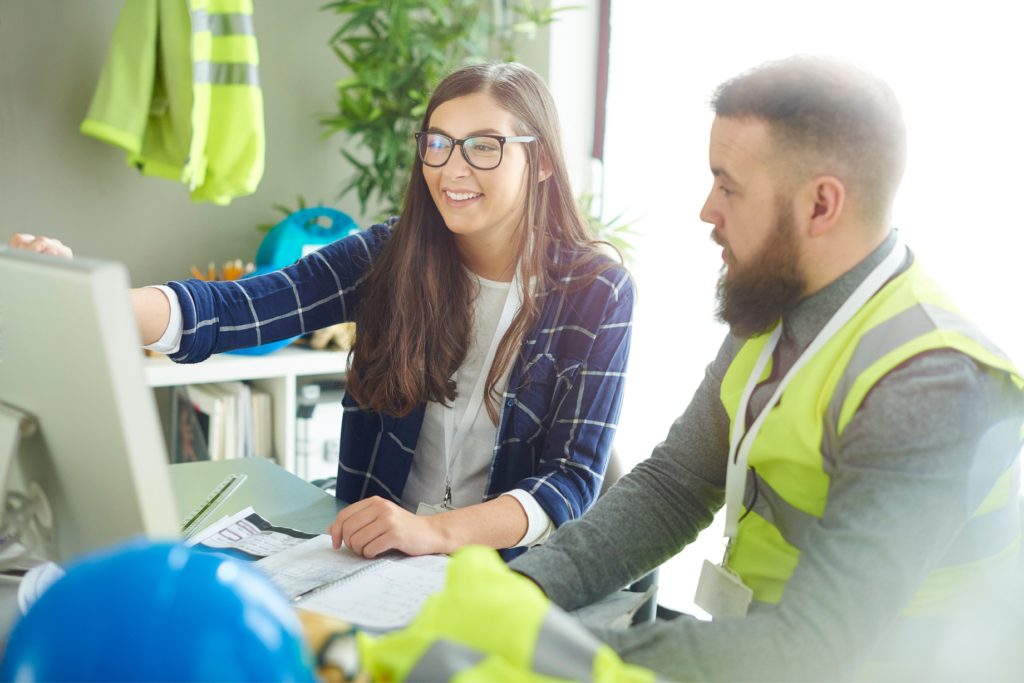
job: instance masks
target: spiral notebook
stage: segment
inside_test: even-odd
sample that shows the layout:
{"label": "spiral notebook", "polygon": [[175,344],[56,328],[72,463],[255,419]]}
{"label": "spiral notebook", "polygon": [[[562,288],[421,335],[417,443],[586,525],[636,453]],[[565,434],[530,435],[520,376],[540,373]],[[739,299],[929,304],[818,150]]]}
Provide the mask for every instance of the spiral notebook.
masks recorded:
{"label": "spiral notebook", "polygon": [[372,560],[364,558],[348,548],[334,549],[329,535],[321,535],[254,563],[300,608],[344,620],[361,627],[379,631],[398,629],[408,625],[430,595],[444,588],[448,556],[411,557],[395,552]]}

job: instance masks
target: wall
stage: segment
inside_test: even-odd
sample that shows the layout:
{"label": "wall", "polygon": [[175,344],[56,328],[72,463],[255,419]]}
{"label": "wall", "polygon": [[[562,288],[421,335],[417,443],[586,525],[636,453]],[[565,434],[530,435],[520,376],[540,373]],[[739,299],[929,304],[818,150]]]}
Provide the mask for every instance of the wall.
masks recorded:
{"label": "wall", "polygon": [[341,22],[336,16],[319,10],[322,0],[256,0],[255,25],[260,54],[267,134],[266,172],[257,192],[226,207],[190,203],[186,187],[165,180],[142,177],[124,163],[124,152],[77,132],[88,108],[123,0],[71,2],[64,0],[4,0],[0,5],[0,242],[6,244],[15,231],[58,236],[78,253],[126,262],[133,284],[140,285],[187,277],[189,265],[253,257],[263,234],[254,227],[281,218],[270,206],[275,202],[294,207],[298,193],[313,203],[322,200],[346,212],[364,224],[355,195],[335,200],[351,170],[337,150],[346,142],[340,135],[322,143],[318,119],[334,107],[333,83],[347,74],[326,43]]}
{"label": "wall", "polygon": [[[44,234],[62,239],[79,254],[126,262],[135,286],[189,277],[189,266],[252,257],[263,235],[254,226],[276,221],[282,216],[271,209],[272,202],[294,207],[298,193],[314,204],[321,200],[352,215],[362,225],[368,224],[377,207],[368,207],[367,217],[361,216],[355,195],[336,200],[352,169],[337,151],[348,141],[341,135],[320,142],[319,117],[335,108],[333,83],[347,74],[326,43],[340,23],[336,16],[320,10],[322,0],[255,0],[255,24],[260,54],[267,134],[266,172],[257,192],[226,207],[190,203],[186,187],[161,179],[143,177],[125,165],[123,151],[78,133],[78,127],[88,109],[123,0],[92,0],[88,3],[63,0],[4,0],[0,5],[0,243],[6,244],[14,232]],[[561,13],[562,20],[540,30],[534,40],[519,40],[520,58],[550,81],[561,115],[575,192],[589,190],[596,60],[597,0],[553,3],[586,7]]]}
{"label": "wall", "polygon": [[554,0],[552,7],[578,7],[558,14],[559,20],[549,25],[550,45],[548,60],[548,82],[556,102],[562,124],[564,145],[573,189],[576,194],[600,192],[593,186],[592,165],[597,67],[599,0]]}

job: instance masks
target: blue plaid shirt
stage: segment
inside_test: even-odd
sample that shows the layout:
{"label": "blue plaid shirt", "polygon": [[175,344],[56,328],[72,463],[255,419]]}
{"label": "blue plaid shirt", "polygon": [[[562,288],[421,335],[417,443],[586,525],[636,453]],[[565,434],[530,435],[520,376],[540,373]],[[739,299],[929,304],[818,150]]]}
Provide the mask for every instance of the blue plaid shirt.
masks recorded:
{"label": "blue plaid shirt", "polygon": [[[540,300],[541,312],[537,325],[525,338],[505,389],[485,501],[517,487],[532,494],[556,526],[581,516],[595,500],[600,490],[621,409],[631,333],[634,289],[626,270],[616,265],[600,274],[590,285],[576,292],[550,291]],[[281,271],[236,282],[205,282],[196,280],[169,283],[180,299],[184,329],[176,362],[196,363],[216,353],[268,343],[353,319],[363,276],[390,236],[394,219],[321,248]],[[425,404],[402,418],[365,412],[346,394],[340,448],[337,497],[349,502],[376,495],[399,503],[409,473],[425,412]],[[555,261],[570,262],[573,255],[556,242]],[[567,278],[577,279],[585,274],[573,272]]]}

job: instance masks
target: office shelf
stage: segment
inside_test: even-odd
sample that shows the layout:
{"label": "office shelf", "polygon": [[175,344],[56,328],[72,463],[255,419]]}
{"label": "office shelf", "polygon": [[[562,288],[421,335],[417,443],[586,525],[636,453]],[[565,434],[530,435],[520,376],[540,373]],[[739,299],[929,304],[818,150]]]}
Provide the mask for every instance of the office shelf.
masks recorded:
{"label": "office shelf", "polygon": [[163,355],[146,357],[145,374],[147,382],[152,388],[231,381],[249,381],[253,385],[273,395],[274,444],[279,464],[289,471],[295,473],[297,393],[300,378],[343,379],[347,363],[348,352],[318,351],[293,345],[264,356],[253,356],[218,354],[199,364],[176,364]]}

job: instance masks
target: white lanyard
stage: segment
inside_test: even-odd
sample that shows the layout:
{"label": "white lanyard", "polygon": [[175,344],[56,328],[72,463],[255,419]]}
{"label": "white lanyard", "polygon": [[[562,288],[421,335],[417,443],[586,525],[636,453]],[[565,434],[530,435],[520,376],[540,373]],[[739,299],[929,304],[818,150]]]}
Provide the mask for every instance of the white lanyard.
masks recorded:
{"label": "white lanyard", "polygon": [[735,417],[731,434],[726,486],[726,519],[724,536],[726,543],[726,551],[723,566],[728,562],[729,551],[736,537],[745,490],[747,465],[749,453],[766,418],[779,399],[790,381],[799,371],[897,272],[905,260],[907,250],[898,232],[896,243],[889,254],[855,290],[833,316],[788,372],[758,416],[748,432],[744,436],[747,407],[751,396],[781,336],[782,326],[781,321],[770,336],[759,357],[745,388]]}
{"label": "white lanyard", "polygon": [[[509,289],[499,321],[457,432],[455,428],[454,403],[444,407],[444,420],[446,463],[446,489],[442,506],[451,509],[451,485],[452,467],[483,403],[487,378],[499,344],[522,305],[522,291],[520,274],[517,268],[517,273]],[[458,370],[451,379],[457,380]]]}

